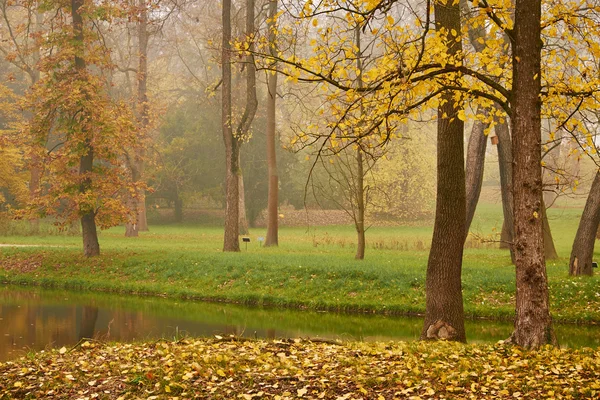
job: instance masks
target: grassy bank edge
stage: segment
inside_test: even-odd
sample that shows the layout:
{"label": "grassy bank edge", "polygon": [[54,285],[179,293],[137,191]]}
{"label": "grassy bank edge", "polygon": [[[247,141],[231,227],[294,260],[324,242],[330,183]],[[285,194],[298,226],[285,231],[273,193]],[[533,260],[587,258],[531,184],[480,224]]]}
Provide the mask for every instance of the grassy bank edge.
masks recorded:
{"label": "grassy bank edge", "polygon": [[[423,317],[425,310],[425,304],[416,304],[405,306],[398,305],[360,304],[351,302],[331,304],[321,301],[306,302],[261,294],[253,295],[200,295],[196,292],[184,288],[173,286],[167,291],[159,290],[151,285],[127,282],[116,285],[93,280],[73,279],[63,277],[51,278],[45,277],[41,279],[25,274],[13,275],[0,273],[0,282],[5,285],[31,286],[36,287],[74,291],[84,291],[154,297],[178,300],[234,304],[254,307],[320,311],[348,314],[372,314],[411,317]],[[514,311],[503,308],[494,308],[491,313],[471,310],[468,303],[465,303],[465,318],[470,320],[513,321],[514,317]],[[588,318],[557,317],[553,316],[554,321],[562,324],[585,325],[599,325],[600,321]]]}

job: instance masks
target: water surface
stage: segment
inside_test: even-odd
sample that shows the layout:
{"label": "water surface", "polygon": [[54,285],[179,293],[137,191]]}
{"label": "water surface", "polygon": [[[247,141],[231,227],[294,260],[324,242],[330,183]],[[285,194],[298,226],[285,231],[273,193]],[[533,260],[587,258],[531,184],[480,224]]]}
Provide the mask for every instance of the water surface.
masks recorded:
{"label": "water surface", "polygon": [[[189,336],[233,335],[264,338],[320,338],[369,341],[380,340],[414,340],[419,337],[423,319],[365,314],[344,314],[264,308],[253,308],[227,304],[172,300],[168,299],[97,293],[84,293],[5,286],[0,288],[0,361],[48,348],[75,345],[82,337],[110,341],[128,341],[164,338],[171,339]],[[600,347],[600,326],[555,325],[560,345],[571,347]],[[494,342],[507,338],[512,331],[512,323],[479,320],[465,322],[469,342]]]}

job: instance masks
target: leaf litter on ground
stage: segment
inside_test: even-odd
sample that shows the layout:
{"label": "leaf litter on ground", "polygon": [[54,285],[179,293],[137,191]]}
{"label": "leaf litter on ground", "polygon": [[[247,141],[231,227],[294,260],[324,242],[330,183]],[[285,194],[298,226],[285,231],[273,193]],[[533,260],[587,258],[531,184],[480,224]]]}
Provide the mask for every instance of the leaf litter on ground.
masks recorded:
{"label": "leaf litter on ground", "polygon": [[87,340],[70,349],[65,348],[32,354],[17,360],[0,363],[0,398],[105,399],[177,399],[200,398],[223,399],[401,399],[574,398],[600,398],[600,349],[587,348],[575,350],[548,347],[534,351],[527,351],[501,343],[490,345],[437,342],[340,343],[299,340],[240,340],[236,338],[188,339],[172,341],[120,344],[108,344]]}

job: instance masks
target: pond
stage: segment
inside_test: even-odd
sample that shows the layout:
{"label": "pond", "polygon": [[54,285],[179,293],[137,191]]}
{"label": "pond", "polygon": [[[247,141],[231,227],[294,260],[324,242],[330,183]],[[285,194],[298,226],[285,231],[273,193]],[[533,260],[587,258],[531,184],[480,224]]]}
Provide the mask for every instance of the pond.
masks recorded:
{"label": "pond", "polygon": [[[161,338],[172,339],[188,336],[234,335],[265,338],[320,338],[369,341],[380,340],[416,340],[421,332],[422,318],[416,318],[362,314],[344,314],[264,308],[253,308],[227,304],[172,300],[159,298],[96,293],[85,294],[73,292],[4,286],[0,288],[0,360],[15,358],[31,351],[74,345],[83,337],[109,341],[149,340]],[[560,345],[570,347],[600,347],[600,326],[555,325]],[[469,342],[494,342],[507,338],[512,330],[512,323],[478,320],[465,322]]]}

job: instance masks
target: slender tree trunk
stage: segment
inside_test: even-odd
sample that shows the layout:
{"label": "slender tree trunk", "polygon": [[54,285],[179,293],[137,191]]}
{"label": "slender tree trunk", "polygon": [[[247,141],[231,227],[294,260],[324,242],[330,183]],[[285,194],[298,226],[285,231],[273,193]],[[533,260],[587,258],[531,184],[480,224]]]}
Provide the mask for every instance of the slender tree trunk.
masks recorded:
{"label": "slender tree trunk", "polygon": [[[474,121],[468,143],[466,162],[466,213],[465,240],[468,235],[470,226],[471,225],[481,192],[483,180],[485,161],[485,156],[487,144],[487,136],[483,133],[489,125],[479,121]],[[478,114],[490,114],[486,110],[480,107],[477,111]]]}
{"label": "slender tree trunk", "polygon": [[[240,166],[240,173],[238,174],[239,196],[239,235],[249,235],[249,226],[246,214],[244,181],[242,171]],[[241,160],[238,160],[238,163],[241,167]]]}
{"label": "slender tree trunk", "polygon": [[[84,51],[83,20],[80,12],[84,0],[71,0],[71,9],[73,25],[75,52],[74,60],[77,73],[82,75],[85,74],[86,63],[83,57]],[[95,220],[95,210],[80,210],[84,253],[88,257],[100,255],[100,251]],[[94,152],[88,132],[88,136],[83,144],[84,148],[84,152],[80,159],[79,174],[82,177],[79,189],[80,193],[84,194],[91,189],[91,179],[90,175],[93,169]]]}
{"label": "slender tree trunk", "polygon": [[231,121],[232,108],[231,97],[231,47],[230,43],[231,37],[231,0],[223,0],[222,17],[223,30],[222,43],[222,126],[226,155],[226,205],[224,235],[224,244],[223,251],[236,252],[240,252],[239,239],[239,182],[238,178],[239,170],[239,143],[237,137],[234,136]]}
{"label": "slender tree trunk", "polygon": [[504,121],[496,121],[495,129],[498,140],[498,145],[497,145],[502,203],[504,220],[502,228],[500,248],[509,248],[511,255],[511,259],[513,263],[515,262],[513,240],[514,242],[514,220],[513,203],[512,180],[513,173],[512,156],[512,141],[508,124],[505,119]]}
{"label": "slender tree trunk", "polygon": [[181,197],[178,192],[174,201],[174,213],[175,221],[178,222],[182,222],[183,220],[183,201]]}
{"label": "slender tree trunk", "polygon": [[544,241],[544,252],[546,260],[553,260],[558,258],[558,256],[554,243],[549,223],[546,209],[544,201],[542,199],[542,218]]}
{"label": "slender tree trunk", "polygon": [[[265,246],[278,246],[278,179],[276,149],[276,103],[277,81],[277,74],[273,72],[268,72],[267,77],[267,85],[268,89],[267,98],[267,125],[266,129],[267,139],[268,186],[267,223],[267,233],[265,242]],[[276,55],[276,24],[275,20],[277,12],[277,0],[270,0],[269,4],[268,21],[270,54]]]}
{"label": "slender tree trunk", "polygon": [[[357,233],[357,251],[355,257],[358,260],[363,260],[365,255],[365,207],[364,166],[363,152],[360,140],[358,140],[356,154],[357,171],[355,184],[356,190],[356,212],[353,213],[355,220],[355,226]],[[356,63],[358,73],[357,80],[357,85],[359,89],[363,89],[363,82],[362,78],[363,68],[362,59],[361,32],[360,25],[355,28],[356,40],[356,47],[358,51]],[[361,103],[361,113],[365,112]]]}
{"label": "slender tree trunk", "polygon": [[[437,191],[435,224],[426,277],[426,311],[424,325],[420,339],[446,339],[466,342],[461,279],[462,259],[465,234],[466,205],[464,158],[464,123],[456,116],[462,105],[457,103],[453,92],[444,92],[441,97],[438,111]],[[446,43],[449,55],[454,55],[462,50],[462,46],[452,33],[460,34],[461,30],[459,6],[449,1],[445,3],[435,2],[434,7],[436,30],[444,29],[448,34]]]}
{"label": "slender tree trunk", "polygon": [[[139,19],[137,23],[138,37],[138,62],[137,81],[138,85],[137,96],[140,135],[145,135],[149,124],[149,115],[147,91],[147,81],[148,69],[147,65],[148,49],[148,32],[147,28],[148,24],[147,7],[145,0],[138,0],[139,15]],[[145,194],[144,190],[137,190],[136,195],[131,198],[131,207],[136,211],[136,219],[135,223],[130,222],[126,224],[126,236],[130,236],[137,237],[139,231],[148,231],[147,216],[145,201]],[[145,157],[144,150],[139,150],[132,158],[131,166],[133,182],[135,182],[143,178],[145,168],[144,157]]]}
{"label": "slender tree trunk", "polygon": [[364,221],[365,217],[365,203],[364,198],[365,194],[364,185],[364,169],[363,150],[359,145],[356,151],[357,171],[356,193],[357,207],[357,211],[355,224],[357,233],[357,251],[355,257],[358,260],[363,260],[365,255],[365,247],[366,243],[365,238],[365,225]]}
{"label": "slender tree trunk", "polygon": [[600,222],[600,170],[596,175],[591,187],[575,238],[573,243],[569,266],[569,275],[574,276],[586,275],[593,276],[592,264],[595,242],[595,235],[598,230]]}
{"label": "slender tree trunk", "polygon": [[[255,4],[255,0],[246,0],[246,22],[245,26],[246,36],[249,46],[249,52],[245,57],[246,79],[246,105],[240,122],[236,130],[236,138],[240,144],[248,135],[258,107],[258,101],[256,91],[256,71],[254,63],[254,57],[252,53],[254,49],[254,36]],[[238,176],[239,184],[239,233],[244,235],[249,233],[248,224],[246,214],[244,184],[241,168],[239,168]],[[238,157],[238,167],[242,164]]]}
{"label": "slender tree trunk", "polygon": [[[35,154],[32,159],[32,166],[30,171],[29,192],[29,197],[31,201],[39,195],[41,177],[40,158]],[[34,45],[32,55],[34,68],[32,68],[29,74],[32,88],[39,80],[40,78],[40,72],[36,66],[40,59],[40,48]],[[29,219],[30,231],[33,234],[38,234],[40,227],[40,221],[38,217]],[[35,33],[37,34],[41,32],[43,21],[43,13],[38,10],[36,12]]]}
{"label": "slender tree trunk", "polygon": [[514,29],[512,33],[513,41],[513,83],[512,98],[513,180],[516,280],[516,310],[515,329],[510,339],[523,348],[537,348],[546,344],[556,344],[549,308],[549,299],[544,252],[542,215],[543,211],[542,192],[541,153],[541,102],[539,97],[541,89],[541,0],[516,0]]}

